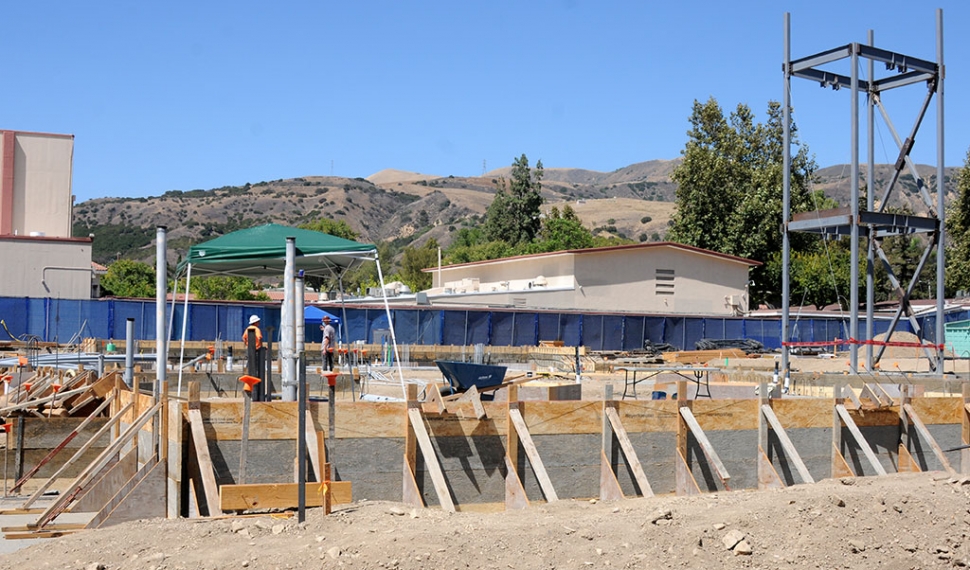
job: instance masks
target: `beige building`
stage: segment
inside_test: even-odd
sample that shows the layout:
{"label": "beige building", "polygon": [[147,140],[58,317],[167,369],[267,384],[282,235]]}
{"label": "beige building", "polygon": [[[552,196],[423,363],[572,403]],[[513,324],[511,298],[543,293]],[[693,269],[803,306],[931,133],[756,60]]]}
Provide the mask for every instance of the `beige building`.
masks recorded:
{"label": "beige building", "polygon": [[0,296],[72,299],[88,299],[92,297],[92,288],[96,286],[91,259],[92,238],[71,238],[16,236],[0,236],[0,267],[16,269],[5,272],[0,284]]}
{"label": "beige building", "polygon": [[0,131],[0,197],[0,235],[33,235],[55,237],[71,237],[73,200],[72,195],[72,170],[74,139],[73,135],[48,134],[12,131]]}
{"label": "beige building", "polygon": [[430,268],[424,271],[433,272],[433,288],[418,294],[419,302],[434,305],[497,306],[523,308],[668,314],[737,315],[747,313],[749,269],[760,264],[755,261],[675,243],[661,242],[557,252]]}
{"label": "beige building", "polygon": [[0,260],[6,270],[4,279],[0,281],[0,296],[20,296],[84,299],[92,297],[92,289],[96,284],[91,264],[91,238],[72,238],[72,173],[74,137],[69,135],[0,130],[0,251]]}

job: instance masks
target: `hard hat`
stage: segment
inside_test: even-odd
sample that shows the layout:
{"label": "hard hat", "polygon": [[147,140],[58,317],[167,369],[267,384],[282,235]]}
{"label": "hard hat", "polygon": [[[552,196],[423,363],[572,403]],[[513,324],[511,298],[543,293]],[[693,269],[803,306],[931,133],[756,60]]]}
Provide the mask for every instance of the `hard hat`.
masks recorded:
{"label": "hard hat", "polygon": [[251,315],[249,319],[249,324],[251,325],[260,321],[260,318],[256,315]]}

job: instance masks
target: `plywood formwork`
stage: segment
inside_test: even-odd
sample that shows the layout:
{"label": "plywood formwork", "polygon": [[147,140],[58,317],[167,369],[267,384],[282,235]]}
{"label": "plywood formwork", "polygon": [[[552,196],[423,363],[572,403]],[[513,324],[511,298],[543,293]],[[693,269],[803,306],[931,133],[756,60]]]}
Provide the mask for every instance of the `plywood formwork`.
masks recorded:
{"label": "plywood formwork", "polygon": [[[309,505],[324,504],[323,488],[329,489],[333,505],[352,500],[387,500],[457,510],[484,502],[518,508],[556,499],[607,498],[696,493],[790,485],[843,476],[866,476],[908,470],[969,470],[963,455],[943,451],[970,444],[970,392],[952,397],[909,397],[909,390],[887,406],[861,407],[840,398],[626,400],[518,401],[514,385],[504,401],[482,401],[478,412],[448,403],[336,401],[332,433],[328,424],[328,403],[309,403],[306,428],[319,436],[318,463],[332,472],[311,469],[306,491]],[[144,421],[145,411],[164,407],[145,394],[115,392],[111,420],[89,422],[86,431],[102,424],[111,437],[75,470],[87,493],[74,495],[75,504],[96,511],[99,525],[138,515],[171,517],[265,508],[290,508],[299,488],[293,479],[298,415],[295,402],[252,402],[250,414],[246,485],[239,484],[243,405],[240,399],[200,400],[193,390],[187,401],[170,401],[161,421]],[[78,421],[51,420],[29,437],[35,445],[55,447],[61,439],[53,427],[75,428]],[[119,444],[118,439],[141,416],[143,424]],[[153,446],[157,428],[165,445]]]}

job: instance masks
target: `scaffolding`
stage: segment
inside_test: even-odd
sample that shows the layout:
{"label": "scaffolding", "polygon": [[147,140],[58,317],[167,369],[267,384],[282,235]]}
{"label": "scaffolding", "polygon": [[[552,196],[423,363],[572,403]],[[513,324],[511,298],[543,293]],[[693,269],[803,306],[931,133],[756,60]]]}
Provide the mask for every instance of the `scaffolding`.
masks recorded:
{"label": "scaffolding", "polygon": [[[886,334],[888,340],[902,318],[907,318],[919,339],[925,336],[910,305],[910,297],[931,254],[936,252],[936,317],[934,342],[923,347],[934,371],[942,374],[944,331],[944,230],[945,214],[943,60],[943,29],[942,10],[936,10],[937,50],[935,62],[877,48],[870,29],[867,44],[851,43],[795,60],[791,58],[790,33],[790,14],[784,14],[784,176],[782,366],[788,371],[790,330],[790,232],[805,232],[828,236],[851,236],[850,296],[850,366],[852,373],[858,373],[858,346],[866,346],[866,368],[871,372],[886,348],[880,345],[874,353],[874,270],[877,256],[883,264],[899,302],[899,307]],[[849,207],[791,215],[791,81],[793,77],[811,80],[837,91],[844,87],[851,92],[851,194]],[[910,156],[921,124],[935,96],[936,100],[937,131],[936,201]],[[925,85],[926,93],[914,123],[905,139],[900,137],[881,99],[883,93],[890,90],[920,84]],[[925,234],[928,240],[912,277],[908,283],[900,282],[882,246],[883,240],[889,236]],[[877,201],[875,183],[874,129],[877,109],[899,150],[893,173]],[[912,216],[885,211],[900,177],[907,169],[915,180],[925,211]],[[860,111],[859,92],[866,94],[868,164],[865,209],[860,204],[860,160],[859,153]],[[862,339],[859,329],[859,273],[860,241],[864,234],[867,246],[866,281],[866,334]],[[830,71],[834,63],[848,61],[852,71],[847,75]],[[859,78],[860,60],[867,60],[868,72],[865,81]],[[876,62],[885,65],[886,76],[876,78]]]}

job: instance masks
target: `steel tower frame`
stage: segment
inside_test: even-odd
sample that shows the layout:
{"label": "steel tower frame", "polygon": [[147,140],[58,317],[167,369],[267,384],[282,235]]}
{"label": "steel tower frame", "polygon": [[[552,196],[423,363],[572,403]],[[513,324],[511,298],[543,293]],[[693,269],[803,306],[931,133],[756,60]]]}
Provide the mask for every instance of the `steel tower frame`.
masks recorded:
{"label": "steel tower frame", "polygon": [[[827,236],[851,236],[850,332],[850,367],[852,373],[858,374],[858,348],[862,341],[874,339],[874,270],[877,256],[884,265],[900,304],[887,332],[888,341],[902,317],[907,318],[920,339],[923,335],[910,304],[910,297],[932,252],[936,251],[936,312],[935,343],[923,347],[933,372],[942,373],[944,332],[945,203],[944,140],[944,102],[943,21],[942,10],[936,10],[936,62],[876,48],[870,29],[867,44],[852,43],[795,60],[791,59],[790,34],[790,12],[784,18],[783,196],[782,368],[788,374],[790,352],[790,232],[807,232]],[[846,86],[851,92],[851,194],[850,207],[792,215],[790,208],[791,174],[791,77],[808,79],[837,91]],[[936,202],[910,157],[918,130],[936,95],[937,137]],[[927,92],[913,126],[905,140],[899,136],[881,100],[881,94],[888,90],[925,83]],[[908,284],[900,283],[881,244],[886,237],[927,233],[929,241]],[[874,143],[875,112],[877,108],[899,150],[892,177],[876,202]],[[926,211],[923,215],[892,214],[885,211],[899,177],[907,168],[915,180]],[[859,92],[866,92],[868,170],[867,175],[867,200],[865,210],[860,207],[859,120]],[[867,243],[866,286],[866,336],[859,338],[859,245],[863,233]],[[866,343],[866,367],[870,373],[883,354],[885,344],[874,355],[872,343]],[[852,70],[848,76],[826,70],[821,67],[848,59]],[[868,62],[868,73],[865,82],[859,79],[860,58]],[[875,62],[883,63],[889,75],[876,79]]]}

